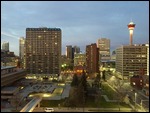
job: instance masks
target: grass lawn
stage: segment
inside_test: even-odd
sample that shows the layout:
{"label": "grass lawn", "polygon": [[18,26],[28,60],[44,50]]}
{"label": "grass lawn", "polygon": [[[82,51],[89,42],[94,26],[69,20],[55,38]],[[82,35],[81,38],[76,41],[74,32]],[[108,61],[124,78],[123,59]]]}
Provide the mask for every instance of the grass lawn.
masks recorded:
{"label": "grass lawn", "polygon": [[[118,103],[116,102],[106,102],[104,98],[103,97],[99,97],[101,98],[97,101],[99,102],[95,102],[95,100],[93,99],[87,99],[86,104],[85,102],[85,107],[92,107],[96,108],[94,107],[107,108],[118,108]],[[124,103],[120,103],[120,108],[129,108],[129,105],[128,105]]]}
{"label": "grass lawn", "polygon": [[113,96],[117,94],[108,84],[104,83],[102,85],[103,93],[102,91],[103,95],[107,95],[107,97],[111,100],[115,97]]}
{"label": "grass lawn", "polygon": [[[97,107],[102,108],[118,108],[118,103],[116,102],[106,102],[104,98],[103,98],[101,95],[97,101],[96,103],[94,98],[87,98],[86,103],[85,101],[84,107],[90,107],[97,108],[95,107],[99,108]],[[63,102],[66,100],[62,99],[64,100],[42,100],[41,103],[41,107],[58,107],[58,104],[62,105],[60,106],[63,107]],[[107,84],[103,83],[102,86],[103,91],[102,93],[103,95],[107,95],[109,99],[113,99],[114,95],[116,95],[116,92],[110,88]],[[120,108],[130,108],[130,106],[122,102],[121,104],[120,102]]]}
{"label": "grass lawn", "polygon": [[[87,100],[84,106],[85,107],[90,107],[97,108],[95,107],[104,108],[118,108],[118,103],[116,102],[106,102],[104,98],[102,96],[97,103],[96,101],[95,103],[95,100],[90,98],[88,99]],[[64,100],[65,99],[61,100],[42,100],[41,103],[41,107],[58,107],[58,103],[59,105],[60,103],[61,107],[63,107],[62,104],[63,104]],[[129,105],[128,105],[124,103],[120,103],[120,108],[129,108]]]}

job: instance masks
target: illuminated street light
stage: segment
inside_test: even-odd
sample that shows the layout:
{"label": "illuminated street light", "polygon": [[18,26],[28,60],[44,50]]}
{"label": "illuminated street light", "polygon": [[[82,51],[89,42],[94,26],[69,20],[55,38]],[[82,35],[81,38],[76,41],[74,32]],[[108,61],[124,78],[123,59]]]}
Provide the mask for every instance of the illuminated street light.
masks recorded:
{"label": "illuminated street light", "polygon": [[136,99],[137,93],[135,91],[135,111],[136,109]]}

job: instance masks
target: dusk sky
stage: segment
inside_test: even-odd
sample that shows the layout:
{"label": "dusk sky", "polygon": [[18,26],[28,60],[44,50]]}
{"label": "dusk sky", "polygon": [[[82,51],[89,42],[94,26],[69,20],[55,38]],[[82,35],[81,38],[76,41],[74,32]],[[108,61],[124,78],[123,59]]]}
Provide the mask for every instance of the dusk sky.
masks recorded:
{"label": "dusk sky", "polygon": [[109,38],[111,41],[111,51],[115,49],[121,45],[125,45],[129,44],[129,31],[126,25],[132,20],[136,25],[134,30],[133,43],[139,44],[148,43],[149,41],[149,1],[133,1],[135,2],[127,1],[121,2],[115,1],[111,2],[101,1],[69,1],[71,2],[65,1],[62,2],[58,1],[14,1],[10,1],[4,2],[4,0],[1,4],[1,42],[5,41],[9,42],[10,51],[14,51],[16,55],[19,55],[19,37],[26,37],[25,30],[26,32],[26,28],[44,27],[53,28],[61,28],[62,32],[62,54],[65,54],[65,49],[66,45],[71,45],[75,46],[76,45],[80,47],[82,52],[85,52],[85,46],[92,43],[96,43],[99,38]]}

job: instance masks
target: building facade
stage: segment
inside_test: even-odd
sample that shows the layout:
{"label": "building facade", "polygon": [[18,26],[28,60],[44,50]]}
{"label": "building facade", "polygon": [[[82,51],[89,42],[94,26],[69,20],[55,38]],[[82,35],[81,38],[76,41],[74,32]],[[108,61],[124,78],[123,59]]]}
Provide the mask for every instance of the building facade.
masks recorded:
{"label": "building facade", "polygon": [[25,49],[25,38],[23,37],[22,36],[19,40],[19,57],[22,59],[24,59]]}
{"label": "building facade", "polygon": [[76,46],[74,46],[73,49],[74,54],[76,54],[80,53],[80,47]]}
{"label": "building facade", "polygon": [[26,71],[22,69],[18,68],[15,66],[4,66],[6,67],[1,67],[1,87],[10,85],[14,82],[20,79],[25,78],[26,74]]}
{"label": "building facade", "polygon": [[72,45],[67,45],[66,48],[66,57],[69,59],[73,59],[73,50]]}
{"label": "building facade", "polygon": [[81,53],[77,53],[75,54],[74,55],[74,66],[80,66],[78,65],[84,66],[86,63],[86,55]]}
{"label": "building facade", "polygon": [[99,62],[98,64],[99,60],[99,49],[97,47],[96,43],[89,45],[86,46],[86,63],[87,69],[86,68],[87,72],[88,73],[90,74],[94,73],[98,73],[99,71]]}
{"label": "building facade", "polygon": [[25,54],[25,38],[23,37],[22,36],[19,40],[19,54],[20,60],[20,64],[22,68],[25,68],[25,56],[24,58]]}
{"label": "building facade", "polygon": [[147,74],[149,77],[149,44],[145,45],[147,46]]}
{"label": "building facade", "polygon": [[123,79],[129,79],[129,77],[134,76],[132,75],[136,76],[140,74],[139,71],[142,65],[145,74],[147,71],[147,47],[144,45],[123,45],[125,46],[118,47],[116,50],[116,70],[119,75],[121,75],[120,77]]}
{"label": "building facade", "polygon": [[99,38],[97,42],[97,46],[99,49],[99,53],[100,61],[103,61],[110,60],[110,39],[104,38],[100,38],[100,40]]}
{"label": "building facade", "polygon": [[26,59],[26,69],[28,74],[37,74],[44,75],[44,74],[49,76],[50,75],[59,75],[61,68],[61,29],[59,28],[50,28],[45,27],[41,28],[27,28],[26,31],[26,44],[25,42],[26,50],[25,48],[26,54],[25,53]]}
{"label": "building facade", "polygon": [[3,42],[2,45],[2,50],[9,51],[9,42]]}

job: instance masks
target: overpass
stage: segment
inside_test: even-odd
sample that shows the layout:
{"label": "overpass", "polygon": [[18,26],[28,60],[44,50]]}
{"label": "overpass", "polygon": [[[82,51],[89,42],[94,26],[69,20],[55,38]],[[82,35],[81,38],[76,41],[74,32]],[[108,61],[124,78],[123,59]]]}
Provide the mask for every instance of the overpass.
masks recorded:
{"label": "overpass", "polygon": [[34,97],[29,103],[25,105],[26,106],[19,111],[22,112],[32,112],[37,105],[41,103],[40,102],[42,99],[42,97]]}

